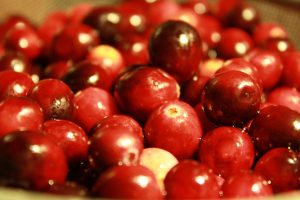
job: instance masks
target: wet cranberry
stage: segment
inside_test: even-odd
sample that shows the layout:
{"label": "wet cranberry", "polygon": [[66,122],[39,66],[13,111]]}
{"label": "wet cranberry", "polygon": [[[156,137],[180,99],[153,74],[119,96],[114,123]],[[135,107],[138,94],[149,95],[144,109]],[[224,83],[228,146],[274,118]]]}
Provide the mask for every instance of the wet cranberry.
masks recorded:
{"label": "wet cranberry", "polygon": [[274,193],[290,191],[299,189],[300,185],[300,158],[299,153],[293,151],[286,148],[274,148],[269,151],[262,156],[258,161],[255,166],[255,171],[263,175],[270,183],[273,189]]}
{"label": "wet cranberry", "polygon": [[22,54],[17,52],[11,51],[6,51],[0,59],[0,71],[7,70],[13,70],[17,72],[23,72],[31,74],[34,72],[33,66],[29,59]]}
{"label": "wet cranberry", "polygon": [[198,158],[201,162],[206,164],[212,168],[216,174],[220,174],[225,179],[232,174],[239,171],[244,169],[247,170],[251,168],[254,160],[255,153],[254,146],[252,142],[251,138],[248,134],[237,128],[231,127],[227,127],[223,126],[212,130],[205,135],[202,140],[200,144],[200,150],[199,148]]}
{"label": "wet cranberry", "polygon": [[194,108],[201,122],[203,130],[203,135],[204,135],[208,132],[218,127],[216,126],[218,125],[214,124],[211,120],[209,120],[204,110],[203,104],[202,103],[198,103]]}
{"label": "wet cranberry", "polygon": [[277,105],[279,106],[268,106],[260,110],[260,112],[253,120],[250,126],[249,134],[252,136],[257,151],[261,153],[265,152],[271,148],[280,147],[289,147],[296,150],[299,150],[300,144],[300,131],[299,127],[300,121],[300,113],[299,113],[284,106]]}
{"label": "wet cranberry", "polygon": [[194,12],[199,15],[203,15],[210,14],[212,11],[212,6],[208,0],[186,0],[182,2],[181,6],[186,7],[193,9]]}
{"label": "wet cranberry", "polygon": [[239,71],[229,71],[222,73],[216,74],[213,78],[208,81],[203,92],[203,103],[204,109],[209,118],[214,122],[218,124],[231,125],[235,125],[239,126],[253,118],[256,115],[260,105],[261,99],[261,89],[258,83],[249,75]]}
{"label": "wet cranberry", "polygon": [[245,170],[247,171],[242,171],[235,173],[228,177],[227,177],[222,186],[222,197],[227,198],[233,198],[260,197],[271,196],[273,193],[271,185],[268,182],[263,176],[256,172],[255,172],[249,170]]}
{"label": "wet cranberry", "polygon": [[123,109],[131,115],[137,120],[143,122],[147,119],[151,112],[157,107],[166,101],[175,100],[179,98],[179,86],[175,79],[168,74],[162,70],[154,67],[147,67],[145,66],[136,68],[125,73],[116,81],[114,95],[118,103],[121,107]]}
{"label": "wet cranberry", "polygon": [[48,120],[43,123],[42,131],[45,135],[50,137],[56,144],[64,150],[68,163],[72,164],[74,163],[78,163],[85,160],[87,158],[88,146],[88,139],[86,134],[81,127],[70,121],[66,120]]}
{"label": "wet cranberry", "polygon": [[0,147],[1,151],[0,156],[0,167],[1,165],[0,176],[1,182],[7,185],[21,187],[29,189],[42,189],[55,182],[60,183],[64,182],[68,171],[68,167],[63,150],[55,144],[47,137],[38,132],[30,131],[17,131],[19,132],[14,132],[5,136],[0,139]]}
{"label": "wet cranberry", "polygon": [[89,132],[93,126],[94,126],[101,120],[105,117],[110,115],[117,114],[118,110],[117,111],[117,106],[115,102],[113,97],[106,91],[102,89],[94,87],[87,87],[87,88],[76,93],[74,100],[75,104],[75,114],[74,121],[80,125],[86,132]]}
{"label": "wet cranberry", "polygon": [[18,131],[29,130],[36,131],[40,129],[44,120],[43,115],[42,109],[37,103],[30,99],[26,97],[10,97],[0,103],[0,137],[14,131]]}
{"label": "wet cranberry", "polygon": [[284,64],[281,80],[282,80],[282,84],[286,86],[296,87],[299,91],[300,87],[300,51],[294,51],[296,52],[292,52],[286,53],[285,57],[283,60],[283,66]]}
{"label": "wet cranberry", "polygon": [[200,62],[202,58],[202,42],[200,37],[196,29],[187,23],[182,21],[167,21],[157,27],[153,33],[149,42],[149,52],[150,62],[156,66],[160,67],[173,76],[180,82],[187,80],[192,77],[192,76],[197,69]]}
{"label": "wet cranberry", "polygon": [[65,61],[59,61],[57,62],[53,62],[46,67],[43,71],[43,75],[42,76],[43,78],[47,78],[58,79],[63,80],[64,76],[67,74],[71,67],[71,62]]}
{"label": "wet cranberry", "polygon": [[201,198],[210,199],[218,199],[219,195],[219,187],[216,179],[213,170],[206,165],[193,160],[185,160],[180,162],[169,171],[164,181],[167,194],[165,199],[203,199]]}
{"label": "wet cranberry", "polygon": [[42,192],[44,192],[52,194],[70,196],[87,196],[88,194],[88,189],[74,182],[66,181],[68,182],[60,183],[55,183],[47,187],[42,189]]}
{"label": "wet cranberry", "polygon": [[197,115],[195,111],[192,107],[185,103],[181,101],[168,101],[160,106],[154,110],[148,119],[144,128],[145,136],[146,141],[149,146],[161,148],[166,150],[173,154],[176,158],[180,160],[190,158],[193,156],[198,147],[202,134],[202,127]]}

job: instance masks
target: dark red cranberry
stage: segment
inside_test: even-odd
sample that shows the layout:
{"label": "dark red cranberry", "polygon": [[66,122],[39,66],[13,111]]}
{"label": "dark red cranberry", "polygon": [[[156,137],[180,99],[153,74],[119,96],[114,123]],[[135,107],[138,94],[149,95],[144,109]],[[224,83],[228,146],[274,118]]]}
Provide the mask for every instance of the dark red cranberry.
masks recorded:
{"label": "dark red cranberry", "polygon": [[88,138],[86,134],[81,127],[70,121],[66,120],[48,120],[43,123],[42,132],[45,135],[50,137],[57,145],[63,149],[67,160],[70,164],[82,162],[82,161],[86,160],[88,151]]}
{"label": "dark red cranberry", "polygon": [[46,192],[46,193],[58,195],[73,196],[86,196],[88,195],[88,191],[85,187],[80,185],[75,182],[65,181],[67,182],[61,183],[55,183],[47,187],[42,189],[42,192]]}
{"label": "dark red cranberry", "polygon": [[44,111],[45,119],[72,119],[74,111],[74,105],[73,98],[74,100],[74,95],[70,88],[63,82],[59,80],[55,79],[45,79],[38,82],[31,90],[28,96],[38,102]]}
{"label": "dark red cranberry", "polygon": [[182,21],[176,21],[171,20],[163,23],[157,27],[155,31],[153,32],[149,42],[149,54],[150,62],[154,65],[160,67],[173,76],[180,82],[190,79],[197,69],[199,64],[202,59],[202,42],[200,37],[196,29],[187,23]]}
{"label": "dark red cranberry", "polygon": [[135,166],[117,166],[110,168],[104,172],[100,175],[92,190],[95,196],[106,198],[119,199],[117,198],[138,199],[163,199],[163,197],[155,177],[153,173],[147,168],[142,166],[137,165]]}
{"label": "dark red cranberry", "polygon": [[30,74],[32,74],[34,70],[33,67],[33,66],[30,60],[22,54],[18,52],[10,51],[5,51],[5,52],[1,58],[0,56],[0,71],[7,70],[13,70],[17,72],[24,72]]}
{"label": "dark red cranberry", "polygon": [[288,52],[284,57],[282,62],[284,66],[283,68],[282,75],[281,79],[282,85],[287,86],[296,87],[299,91],[300,87],[300,51],[297,51],[293,52]]}
{"label": "dark red cranberry", "polygon": [[203,104],[202,103],[198,103],[194,108],[201,122],[203,130],[203,135],[204,135],[208,132],[218,127],[216,126],[218,125],[214,124],[211,120],[209,120],[204,110]]}
{"label": "dark red cranberry", "polygon": [[213,170],[206,165],[193,160],[185,160],[180,162],[171,169],[168,173],[164,181],[167,195],[166,194],[166,199],[218,199],[219,195],[219,187],[216,179]]}
{"label": "dark red cranberry", "polygon": [[166,101],[175,100],[179,98],[179,86],[176,80],[171,76],[162,70],[155,67],[146,67],[145,66],[136,68],[125,73],[116,81],[114,95],[120,107],[134,117],[137,120],[143,122],[147,119],[152,111]]}
{"label": "dark red cranberry", "polygon": [[193,11],[197,14],[201,16],[202,15],[207,15],[212,13],[212,6],[208,0],[186,0],[181,3],[181,6],[193,9]]}
{"label": "dark red cranberry", "polygon": [[266,178],[264,178],[261,174],[248,170],[244,170],[246,171],[241,171],[233,174],[225,179],[221,189],[222,191],[222,197],[227,198],[245,198],[249,197],[253,198],[256,197],[260,197],[271,196],[273,193],[271,185],[268,182]]}
{"label": "dark red cranberry", "polygon": [[38,190],[46,187],[50,184],[56,183],[64,183],[68,171],[68,167],[64,153],[61,148],[54,143],[47,137],[38,132],[30,131],[19,131],[8,134],[0,139],[0,167],[1,165],[0,176],[1,182],[6,185]]}
{"label": "dark red cranberry", "polygon": [[67,74],[71,67],[71,65],[72,63],[68,61],[59,61],[57,62],[53,62],[48,65],[43,71],[43,78],[47,78],[58,79],[63,80],[64,76]]}
{"label": "dark red cranberry", "polygon": [[253,118],[257,113],[259,109],[260,104],[262,95],[260,85],[249,75],[239,71],[229,71],[222,73],[216,74],[213,78],[208,81],[203,92],[203,97],[202,101],[204,108],[205,112],[212,121],[218,124],[231,125],[235,125],[239,126],[243,124]]}
{"label": "dark red cranberry", "polygon": [[285,192],[299,189],[300,185],[300,157],[299,153],[288,149],[289,148],[274,148],[269,151],[262,156],[258,161],[255,166],[255,172],[259,173],[267,179],[270,183],[273,189],[274,193]]}
{"label": "dark red cranberry", "polygon": [[207,133],[203,138],[200,144],[200,150],[199,148],[198,158],[201,162],[206,164],[212,168],[216,174],[220,174],[225,179],[232,174],[241,170],[247,170],[251,168],[253,164],[254,160],[255,152],[254,146],[251,138],[247,133],[237,128],[231,127],[221,126]]}
{"label": "dark red cranberry", "polygon": [[0,137],[1,137],[11,132],[16,131],[30,130],[35,131],[39,131],[42,126],[44,120],[42,108],[38,104],[32,100],[26,97],[10,97],[0,103]]}
{"label": "dark red cranberry", "polygon": [[195,111],[192,107],[185,103],[181,101],[175,100],[177,101],[169,101],[163,104],[154,110],[148,119],[144,127],[145,137],[147,144],[152,147],[156,147],[164,149],[168,151],[173,154],[176,158],[180,160],[189,158],[193,158],[192,157],[198,148],[199,143],[202,136],[202,126],[197,115]]}
{"label": "dark red cranberry", "polygon": [[104,90],[99,88],[93,87],[88,87],[76,93],[74,100],[75,106],[75,112],[74,121],[78,124],[87,132],[89,132],[93,126],[94,126],[101,120],[105,117],[110,115],[117,114],[118,111],[116,103],[114,99],[111,94]]}
{"label": "dark red cranberry", "polygon": [[254,118],[250,126],[249,134],[252,136],[257,151],[261,153],[265,152],[271,148],[280,147],[288,147],[299,151],[300,143],[300,113],[299,113],[284,106],[276,105],[278,106],[268,106],[260,110],[259,114]]}

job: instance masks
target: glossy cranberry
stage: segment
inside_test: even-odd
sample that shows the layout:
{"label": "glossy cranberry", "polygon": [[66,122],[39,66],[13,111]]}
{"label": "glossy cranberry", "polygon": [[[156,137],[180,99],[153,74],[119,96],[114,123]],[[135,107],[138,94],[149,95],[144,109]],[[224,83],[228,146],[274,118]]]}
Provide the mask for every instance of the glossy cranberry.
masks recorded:
{"label": "glossy cranberry", "polygon": [[294,51],[296,52],[292,52],[286,53],[286,54],[283,60],[283,65],[284,65],[281,79],[282,85],[294,87],[296,87],[299,91],[300,87],[300,51]]}
{"label": "glossy cranberry", "polygon": [[167,194],[165,199],[203,199],[201,198],[210,199],[218,199],[219,195],[219,187],[216,179],[213,170],[206,165],[193,160],[185,160],[180,162],[169,171],[164,181]]}
{"label": "glossy cranberry", "polygon": [[176,21],[171,20],[163,23],[156,28],[151,37],[149,43],[149,54],[150,62],[156,66],[160,67],[173,76],[180,82],[190,79],[197,69],[200,62],[202,58],[202,42],[200,37],[196,29],[187,23],[182,21]]}
{"label": "glossy cranberry", "polygon": [[53,62],[49,64],[49,65],[44,68],[43,73],[43,78],[47,78],[58,79],[63,80],[64,76],[67,74],[71,67],[71,64],[73,63],[66,61],[56,61],[58,62]]}
{"label": "glossy cranberry", "polygon": [[16,131],[30,130],[35,131],[40,130],[41,127],[44,120],[43,115],[42,109],[37,103],[30,99],[26,97],[10,97],[0,103],[0,136],[3,136],[11,132]]}
{"label": "glossy cranberry", "polygon": [[198,159],[212,168],[216,174],[220,174],[225,179],[232,174],[239,171],[244,169],[247,170],[251,168],[253,164],[254,160],[255,152],[254,146],[251,138],[247,133],[237,128],[224,126],[221,126],[207,133],[206,134],[201,141],[198,155]]}
{"label": "glossy cranberry", "polygon": [[27,96],[31,88],[35,85],[32,79],[29,74],[14,71],[12,70],[6,70],[4,71],[0,71],[0,101],[1,101],[8,97],[13,96]]}
{"label": "glossy cranberry", "polygon": [[286,148],[274,148],[269,151],[262,156],[258,161],[255,166],[255,171],[263,175],[270,183],[273,189],[274,193],[290,191],[299,189],[300,185],[300,158],[299,153],[293,151]]}
{"label": "glossy cranberry", "polygon": [[227,198],[244,198],[249,197],[253,198],[256,197],[260,197],[271,196],[273,193],[271,185],[268,182],[263,176],[256,172],[251,171],[249,170],[245,170],[247,171],[242,171],[235,173],[228,177],[226,179],[223,184],[221,189],[222,191],[222,197]]}
{"label": "glossy cranberry", "polygon": [[281,57],[284,57],[285,53],[288,52],[292,52],[296,50],[295,44],[289,39],[287,38],[284,39],[280,38],[275,38],[267,41],[266,45],[263,47],[272,51],[274,51],[281,55]]}
{"label": "glossy cranberry", "polygon": [[114,95],[118,103],[124,111],[129,113],[131,115],[137,120],[143,122],[146,120],[152,111],[166,101],[175,100],[179,98],[179,86],[175,79],[168,74],[162,70],[155,67],[150,67],[144,66],[136,68],[125,73],[116,81]]}
{"label": "glossy cranberry", "polygon": [[1,151],[0,156],[0,167],[1,165],[0,176],[1,182],[4,182],[6,185],[38,190],[46,187],[50,184],[57,182],[62,184],[65,180],[68,171],[68,167],[63,150],[55,144],[47,137],[38,132],[30,131],[17,131],[0,138],[0,147]]}
{"label": "glossy cranberry", "polygon": [[145,137],[147,144],[152,147],[156,147],[164,149],[168,151],[173,154],[176,158],[180,160],[184,159],[191,158],[197,149],[202,135],[202,126],[195,111],[192,107],[185,103],[181,101],[175,100],[177,101],[169,101],[163,104],[154,110],[148,119],[144,127]]}
{"label": "glossy cranberry", "polygon": [[239,71],[229,71],[222,73],[216,74],[213,78],[208,81],[203,92],[203,96],[202,101],[204,108],[205,112],[212,121],[218,124],[231,125],[235,125],[239,126],[253,118],[258,112],[261,100],[261,89],[258,83],[249,75]]}
{"label": "glossy cranberry", "polygon": [[70,24],[64,27],[64,29],[55,36],[52,43],[50,55],[53,60],[71,60],[78,61],[84,59],[88,52],[88,50],[99,43],[98,39],[98,35],[96,31],[87,25],[73,23],[75,24]]}
{"label": "glossy cranberry", "polygon": [[102,89],[94,87],[88,87],[76,93],[74,100],[75,106],[75,114],[74,121],[78,124],[87,132],[89,132],[93,126],[94,126],[101,120],[105,117],[110,115],[117,114],[118,110],[115,102],[113,97],[106,91]]}
{"label": "glossy cranberry", "polygon": [[203,130],[203,135],[204,135],[208,132],[218,127],[216,126],[218,125],[214,124],[211,120],[209,120],[204,110],[203,104],[202,103],[198,103],[194,108],[201,122]]}
{"label": "glossy cranberry", "polygon": [[284,106],[277,105],[279,106],[268,106],[260,110],[260,112],[253,120],[250,127],[249,133],[252,137],[257,151],[261,153],[265,152],[271,148],[280,147],[289,147],[296,150],[299,150],[300,144],[300,131],[299,127],[300,117],[300,113],[299,113]]}
{"label": "glossy cranberry", "polygon": [[87,158],[88,148],[88,138],[86,134],[81,127],[70,121],[66,120],[48,120],[43,123],[42,131],[44,135],[49,136],[57,145],[63,149],[66,156],[67,161],[71,164],[73,163],[77,163],[83,161]]}
{"label": "glossy cranberry", "polygon": [[255,65],[258,71],[260,77],[262,81],[264,91],[265,90],[269,90],[275,87],[278,83],[280,79],[283,69],[283,65],[280,56],[274,52],[266,50],[256,49],[248,53],[246,59],[250,62],[254,65]]}
{"label": "glossy cranberry", "polygon": [[208,0],[186,0],[182,2],[181,6],[186,7],[193,9],[194,12],[199,15],[206,15],[211,13],[212,11],[212,6]]}
{"label": "glossy cranberry", "polygon": [[217,46],[220,56],[226,58],[226,59],[238,57],[241,57],[248,53],[253,47],[253,41],[249,34],[243,30],[242,29],[234,28],[226,28],[228,29],[224,29],[221,33],[221,39]]}
{"label": "glossy cranberry", "polygon": [[211,78],[215,75],[216,71],[217,71],[223,66],[224,62],[224,60],[219,58],[211,58],[202,62],[199,67],[199,75],[204,76]]}
{"label": "glossy cranberry", "polygon": [[31,74],[34,72],[33,66],[30,60],[22,54],[17,52],[11,51],[6,51],[0,59],[0,71],[7,70],[13,70],[17,72],[23,72]]}
{"label": "glossy cranberry", "polygon": [[58,195],[73,196],[87,196],[88,194],[88,189],[74,182],[66,181],[68,182],[60,183],[55,183],[47,187],[42,189],[42,192],[46,192],[46,193]]}

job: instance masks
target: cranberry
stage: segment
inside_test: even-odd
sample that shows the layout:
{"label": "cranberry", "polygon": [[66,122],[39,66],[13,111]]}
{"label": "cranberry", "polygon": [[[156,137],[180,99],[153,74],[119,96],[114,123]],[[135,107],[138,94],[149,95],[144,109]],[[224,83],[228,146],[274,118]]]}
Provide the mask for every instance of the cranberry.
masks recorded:
{"label": "cranberry", "polygon": [[23,72],[31,74],[34,72],[33,66],[30,60],[22,54],[18,52],[10,51],[6,51],[0,59],[0,71],[7,70],[13,70],[17,72]]}
{"label": "cranberry", "polygon": [[227,178],[224,182],[222,186],[222,197],[227,198],[240,198],[253,197],[251,198],[258,197],[271,196],[273,193],[271,185],[268,182],[263,176],[256,172],[254,172],[249,170],[245,170],[247,171],[242,171],[235,173],[228,177]]}
{"label": "cranberry", "polygon": [[197,14],[201,16],[202,15],[206,15],[212,13],[212,6],[208,0],[186,0],[182,2],[181,6],[193,9],[193,11]]}
{"label": "cranberry", "polygon": [[213,170],[206,165],[193,160],[185,160],[180,162],[171,169],[168,173],[164,181],[167,194],[165,199],[218,199],[219,195],[219,187],[216,179]]}
{"label": "cranberry", "polygon": [[0,158],[0,167],[1,165],[0,176],[1,182],[8,185],[38,190],[46,187],[50,184],[56,183],[64,183],[68,170],[68,168],[64,153],[60,147],[55,144],[47,137],[38,132],[30,131],[17,131],[0,138],[0,147],[1,151]]}
{"label": "cranberry", "polygon": [[219,0],[216,5],[216,16],[220,18],[221,21],[224,21],[227,17],[231,15],[231,14],[239,5],[243,1],[239,0]]}
{"label": "cranberry", "polygon": [[75,5],[74,5],[67,11],[68,17],[68,22],[71,23],[81,23],[83,20],[89,13],[93,8],[93,7],[94,6],[89,3],[79,3]]}
{"label": "cranberry", "polygon": [[192,77],[192,76],[197,69],[200,62],[202,58],[202,47],[201,49],[202,42],[200,37],[196,29],[187,23],[182,21],[174,21],[165,22],[158,26],[151,36],[149,43],[149,53],[150,61],[153,65],[158,66],[165,70],[173,76],[180,82],[187,80]]}
{"label": "cranberry", "polygon": [[232,174],[239,171],[243,169],[247,170],[251,168],[254,161],[255,152],[253,144],[251,138],[248,134],[237,128],[224,126],[221,126],[207,133],[203,138],[200,144],[200,150],[199,148],[198,158],[201,162],[206,164],[212,168],[216,174],[220,174],[225,179]]}
{"label": "cranberry", "polygon": [[181,7],[175,14],[171,19],[172,20],[179,20],[185,22],[189,24],[193,27],[197,27],[199,24],[199,17],[193,10],[189,8],[185,8]]}
{"label": "cranberry", "polygon": [[296,87],[299,91],[300,87],[300,51],[294,51],[296,52],[292,52],[286,53],[286,54],[283,60],[283,66],[284,64],[281,80],[282,80],[282,84],[286,86]]}
{"label": "cranberry", "polygon": [[205,112],[212,121],[218,124],[231,125],[235,125],[240,126],[254,117],[259,109],[262,94],[261,93],[261,89],[258,83],[249,75],[239,71],[229,71],[222,73],[216,74],[213,78],[208,81],[203,92],[203,100],[202,100]]}
{"label": "cranberry", "polygon": [[197,115],[195,111],[192,107],[185,103],[181,101],[175,100],[177,101],[169,101],[163,104],[154,110],[148,119],[144,127],[145,137],[147,144],[152,147],[156,147],[164,149],[171,153],[180,160],[184,159],[191,158],[196,151],[198,147],[202,134],[202,127]]}
{"label": "cranberry", "polygon": [[47,187],[42,189],[42,192],[44,192],[52,194],[70,196],[87,196],[88,193],[87,188],[83,187],[75,182],[66,181],[68,182],[60,183],[55,183]]}
{"label": "cranberry", "polygon": [[299,113],[284,106],[275,106],[270,105],[260,110],[260,112],[253,120],[250,126],[249,134],[251,135],[254,140],[254,143],[258,152],[262,153],[272,148],[279,147],[289,147],[296,150],[299,150],[300,144],[300,131],[299,127],[300,119],[300,113]]}
{"label": "cranberry", "polygon": [[43,71],[43,78],[47,78],[58,79],[63,80],[64,76],[67,74],[71,67],[71,62],[65,61],[59,61],[57,62],[53,62],[46,67],[45,68]]}
{"label": "cranberry", "polygon": [[274,51],[281,55],[281,57],[284,57],[285,53],[288,52],[292,52],[296,50],[295,44],[289,39],[287,38],[281,39],[283,38],[275,38],[273,39],[269,39],[266,44],[264,48],[268,49],[272,51]]}
{"label": "cranberry", "polygon": [[0,137],[14,131],[22,131],[29,130],[36,131],[40,129],[44,120],[43,115],[42,109],[37,103],[30,99],[26,97],[10,97],[1,102],[0,103]]}
{"label": "cranberry", "polygon": [[179,86],[176,80],[168,74],[162,70],[155,67],[150,67],[145,66],[136,68],[125,73],[116,81],[114,95],[118,103],[122,109],[129,113],[137,120],[143,122],[146,120],[152,111],[166,101],[175,100],[179,98]]}
{"label": "cranberry", "polygon": [[[95,196],[98,196],[104,198],[112,198],[116,199],[120,198],[135,199],[163,199],[163,197],[156,180],[154,174],[150,170],[145,167],[137,165],[138,166],[117,166],[110,168],[106,171],[101,174],[98,179],[92,190]],[[118,190],[115,189],[118,188]]]}
{"label": "cranberry", "polygon": [[299,189],[300,185],[300,158],[299,153],[293,151],[286,148],[274,148],[269,151],[262,156],[258,161],[255,166],[255,171],[263,175],[270,183],[273,189],[274,193],[290,191]]}

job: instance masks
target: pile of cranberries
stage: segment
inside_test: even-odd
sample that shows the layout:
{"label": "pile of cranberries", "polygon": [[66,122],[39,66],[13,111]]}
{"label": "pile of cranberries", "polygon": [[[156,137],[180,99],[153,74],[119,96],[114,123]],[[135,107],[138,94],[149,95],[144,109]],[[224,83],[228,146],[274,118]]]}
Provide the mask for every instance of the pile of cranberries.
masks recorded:
{"label": "pile of cranberries", "polygon": [[205,0],[184,0],[179,3],[173,0],[124,0],[116,5],[100,6],[81,4],[64,11],[56,11],[49,14],[41,24],[35,25],[24,16],[12,15],[0,24],[0,185],[53,194],[106,198],[147,199],[204,199],[260,197],[300,191],[300,53],[290,39],[284,26],[273,22],[262,22],[256,8],[247,2],[239,0],[219,0],[216,4]]}

